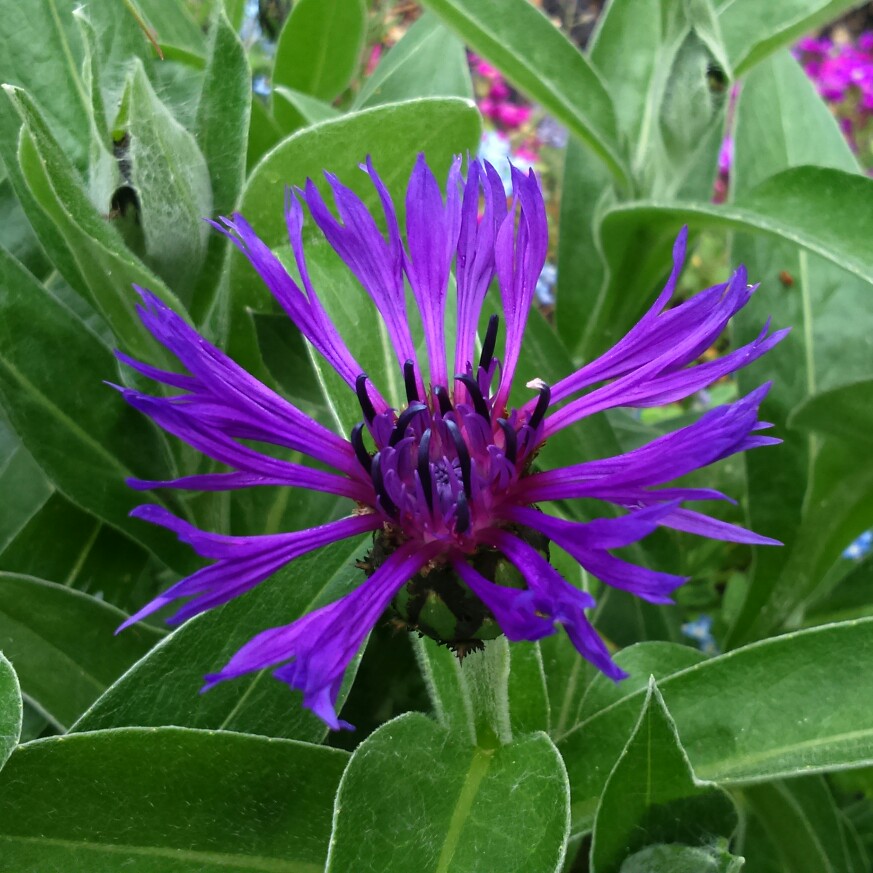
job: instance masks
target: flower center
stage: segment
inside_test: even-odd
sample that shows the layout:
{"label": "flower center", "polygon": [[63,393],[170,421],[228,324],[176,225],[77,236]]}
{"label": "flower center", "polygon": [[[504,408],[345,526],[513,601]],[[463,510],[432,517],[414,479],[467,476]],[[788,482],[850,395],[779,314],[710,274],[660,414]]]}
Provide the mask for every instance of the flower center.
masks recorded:
{"label": "flower center", "polygon": [[377,412],[369,395],[366,374],[358,376],[356,389],[364,419],[353,428],[350,438],[358,459],[372,482],[375,496],[371,508],[383,515],[389,525],[398,529],[403,540],[417,540],[424,544],[438,541],[471,555],[477,548],[477,532],[495,525],[502,503],[509,497],[515,483],[526,473],[541,438],[541,425],[550,397],[550,389],[543,384],[533,412],[497,410],[491,388],[501,363],[494,355],[498,319],[491,317],[476,374],[468,363],[467,372],[456,376],[453,392],[439,385],[432,387],[429,397],[421,400],[413,362],[408,360],[402,368],[408,403],[404,410]]}
{"label": "flower center", "polygon": [[[430,564],[406,583],[391,602],[396,618],[392,621],[400,629],[417,632],[453,649],[461,661],[469,653],[481,649],[484,641],[497,638],[503,632],[491,612],[448,565]],[[505,587],[521,589],[526,587],[523,576],[503,554],[494,548],[480,547],[470,559],[472,566],[487,579]],[[370,577],[398,546],[396,532],[389,529],[374,533],[373,546],[366,557],[359,565]],[[512,524],[511,531],[535,548],[548,560],[549,556],[549,540],[542,534],[529,528]]]}

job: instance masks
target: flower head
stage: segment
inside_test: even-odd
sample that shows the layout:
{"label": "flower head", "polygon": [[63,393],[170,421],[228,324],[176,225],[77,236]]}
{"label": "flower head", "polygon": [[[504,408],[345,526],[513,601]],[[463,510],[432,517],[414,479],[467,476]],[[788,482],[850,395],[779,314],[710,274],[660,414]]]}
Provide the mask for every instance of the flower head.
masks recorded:
{"label": "flower head", "polygon": [[[174,585],[128,620],[127,625],[178,599],[186,600],[170,621],[179,622],[240,595],[301,554],[338,540],[371,532],[374,544],[364,564],[367,577],[352,593],[285,626],[265,630],[243,647],[220,672],[206,678],[208,685],[270,667],[276,677],[303,691],[304,703],[335,729],[342,726],[334,707],[344,672],[368,633],[392,603],[403,622],[465,652],[501,632],[512,640],[537,640],[562,625],[581,654],[614,679],[623,675],[584,613],[595,600],[563,579],[548,561],[549,542],[559,545],[600,581],[655,603],[666,603],[683,578],[629,563],[610,552],[646,537],[658,526],[741,543],[774,542],[685,507],[691,501],[728,498],[713,490],[665,486],[670,480],[740,451],[778,441],[761,435],[757,412],[767,385],[730,405],[710,410],[700,420],[625,454],[540,472],[533,462],[544,440],[588,416],[616,407],[648,407],[680,400],[758,358],[783,337],[765,327],[755,341],[719,358],[691,367],[754,292],[741,266],[729,280],[668,309],[685,255],[686,232],[678,237],[668,284],[638,324],[610,350],[551,386],[533,377],[529,400],[511,405],[525,326],[547,251],[547,218],[536,176],[513,168],[514,194],[508,204],[500,177],[488,162],[473,160],[463,178],[458,160],[449,171],[445,195],[422,156],[412,172],[406,195],[405,243],[390,194],[368,160],[365,166],[380,201],[387,231],[383,234],[362,200],[329,174],[338,219],[312,181],[288,194],[285,214],[299,284],[238,213],[217,225],[244,253],[298,329],[356,394],[362,417],[346,439],[319,424],[246,372],[152,294],[142,290],[141,319],[157,340],[180,360],[186,374],[163,371],[120,355],[131,368],[180,392],[163,398],[123,388],[128,403],[229,470],[162,482],[133,481],[133,487],[219,490],[270,485],[310,488],[350,500],[349,517],[299,532],[243,537],[207,533],[155,506],[139,507],[136,516],[169,528],[212,563]],[[395,352],[406,398],[393,407],[356,361],[331,321],[309,278],[302,242],[304,203],[312,219],[375,303]],[[537,503],[591,497],[622,507],[624,515],[585,522],[570,521],[540,510]],[[451,355],[446,350],[447,290],[453,265],[457,288],[456,337]],[[476,349],[484,301],[495,279],[503,316],[488,319]],[[426,354],[417,358],[406,300],[407,282],[423,331]],[[251,447],[251,441],[301,453],[322,467],[296,463]]]}

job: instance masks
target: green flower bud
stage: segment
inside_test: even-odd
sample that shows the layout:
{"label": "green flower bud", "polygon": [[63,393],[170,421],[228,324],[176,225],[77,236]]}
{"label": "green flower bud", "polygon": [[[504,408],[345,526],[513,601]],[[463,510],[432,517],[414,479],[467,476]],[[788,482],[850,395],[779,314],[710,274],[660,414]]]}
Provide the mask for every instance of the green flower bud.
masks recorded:
{"label": "green flower bud", "polygon": [[[501,636],[502,630],[491,612],[448,565],[426,568],[411,579],[399,591],[392,602],[397,625],[429,637],[452,649],[462,661],[465,654],[482,649],[484,641]],[[469,561],[484,577],[501,586],[521,589],[525,587],[523,576],[497,549],[481,547]],[[393,530],[383,530],[374,534],[373,546],[366,559],[358,565],[370,576],[399,545]],[[545,536],[531,529],[514,526],[510,530],[549,558],[549,541]]]}

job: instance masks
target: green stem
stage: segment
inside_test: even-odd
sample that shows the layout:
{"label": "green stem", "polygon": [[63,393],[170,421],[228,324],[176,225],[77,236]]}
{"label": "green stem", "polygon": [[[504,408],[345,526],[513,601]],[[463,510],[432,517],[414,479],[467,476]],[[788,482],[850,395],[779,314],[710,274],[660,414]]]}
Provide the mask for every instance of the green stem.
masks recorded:
{"label": "green stem", "polygon": [[461,669],[462,680],[467,689],[472,710],[473,726],[477,745],[484,749],[493,749],[511,742],[512,738],[510,723],[508,685],[510,665],[508,643],[505,636],[486,642],[484,651],[471,654],[465,660]]}

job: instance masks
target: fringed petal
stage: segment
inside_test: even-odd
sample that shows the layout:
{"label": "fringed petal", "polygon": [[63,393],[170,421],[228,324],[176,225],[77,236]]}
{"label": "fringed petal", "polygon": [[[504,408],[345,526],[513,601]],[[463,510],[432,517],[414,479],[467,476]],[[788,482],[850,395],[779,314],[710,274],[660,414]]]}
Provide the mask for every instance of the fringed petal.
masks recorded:
{"label": "fringed petal", "polygon": [[[506,323],[506,339],[501,378],[494,407],[500,412],[505,406],[510,392],[527,320],[537,283],[546,259],[548,244],[548,228],[544,202],[538,182],[532,171],[527,175],[512,166],[514,205],[502,223],[498,232],[495,247],[496,269]],[[520,206],[516,223],[515,203]]]}
{"label": "fringed petal", "polygon": [[335,218],[312,180],[308,180],[301,193],[315,222],[329,243],[356,277],[372,300],[383,320],[400,367],[407,360],[417,361],[407,315],[403,275],[403,254],[393,205],[390,196],[372,166],[368,164],[368,173],[379,194],[389,227],[389,237],[387,242],[363,201],[352,191],[331,174],[326,174],[341,221]]}
{"label": "fringed petal", "polygon": [[445,205],[437,180],[427,164],[424,155],[420,153],[411,176],[406,195],[406,217],[408,254],[404,259],[404,265],[421,317],[429,363],[431,385],[447,387],[449,382],[446,364],[445,335],[445,301],[452,259],[456,248],[460,224],[459,175],[459,158],[453,163],[448,179]]}
{"label": "fringed petal", "polygon": [[753,432],[762,428],[764,424],[758,420],[759,408],[771,385],[766,383],[745,397],[732,403],[707,411],[698,421],[658,438],[635,450],[610,458],[586,462],[531,475],[520,482],[519,496],[528,502],[584,497],[607,499],[620,492],[631,494],[642,488],[661,485],[741,451],[749,449],[760,440],[771,442],[772,438],[750,436]]}
{"label": "fringed petal", "polygon": [[579,652],[599,669],[615,681],[627,676],[612,660],[607,647],[587,618],[584,610],[595,605],[591,595],[574,587],[559,575],[537,550],[519,538],[504,530],[497,530],[488,534],[488,541],[498,549],[514,564],[524,577],[536,600],[536,610],[549,617],[552,622],[560,623]]}
{"label": "fringed petal", "polygon": [[[654,603],[672,603],[671,593],[687,580],[683,577],[652,570],[632,564],[610,555],[605,549],[631,544],[652,532],[662,518],[675,509],[675,505],[667,504],[640,510],[620,519],[602,520],[598,523],[573,523],[532,510],[516,510],[513,514],[527,525],[543,533],[571,555],[590,573],[606,584],[626,591]],[[589,526],[595,524],[596,528],[592,531]]]}
{"label": "fringed petal", "polygon": [[218,562],[201,569],[172,586],[124,622],[118,632],[180,598],[193,598],[170,619],[170,623],[177,623],[230,600],[250,589],[299,556],[328,544],[377,529],[382,523],[374,514],[358,515],[298,532],[246,537],[220,535],[202,531],[159,506],[145,505],[133,510],[132,516],[167,528],[175,533],[181,541],[188,543],[198,554]]}
{"label": "fringed petal", "polygon": [[[285,484],[332,493],[358,501],[367,501],[373,498],[372,484],[355,470],[357,478],[353,479],[317,470],[269,456],[241,444],[219,430],[208,426],[182,402],[142,394],[131,389],[119,389],[127,402],[132,406],[147,415],[159,426],[204,454],[243,473],[275,480],[280,480]],[[168,480],[167,487],[185,488],[184,479]]]}
{"label": "fringed petal", "polygon": [[274,674],[278,679],[303,692],[305,706],[311,709],[334,730],[352,727],[338,719],[335,702],[346,669],[363,642],[398,590],[428,562],[438,548],[409,543],[392,554],[372,576],[356,589],[339,600],[304,616],[291,624],[262,632],[239,650],[219,673],[206,676],[205,691],[222,681],[279,665]]}
{"label": "fringed petal", "polygon": [[[315,307],[292,278],[276,256],[257,235],[249,224],[238,212],[230,218],[222,217],[221,223],[212,222],[213,226],[227,236],[247,258],[290,318],[301,332],[350,387],[354,388],[355,380],[362,369],[346,346],[335,327],[317,302]],[[380,396],[379,405],[388,408]]]}
{"label": "fringed petal", "polygon": [[143,323],[156,339],[178,358],[191,375],[185,376],[156,369],[119,353],[120,360],[152,379],[191,392],[173,400],[176,404],[184,399],[190,404],[199,403],[201,415],[212,415],[211,425],[226,432],[244,420],[248,425],[247,438],[285,446],[352,474],[358,473],[353,450],[348,442],[330,431],[264,385],[203,337],[152,293],[144,289],[138,289],[143,301],[138,310]]}

